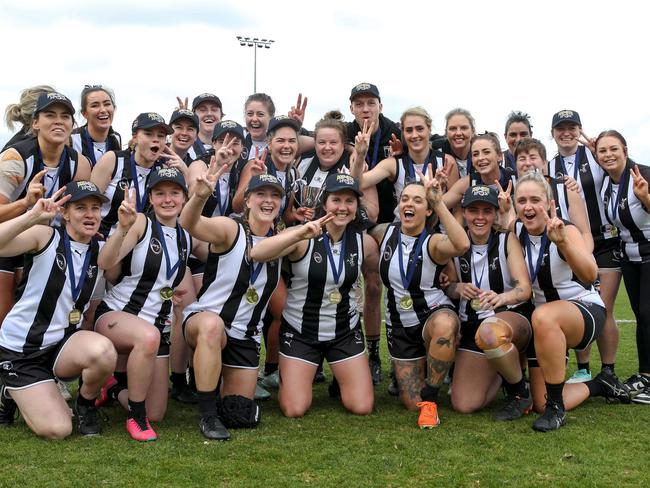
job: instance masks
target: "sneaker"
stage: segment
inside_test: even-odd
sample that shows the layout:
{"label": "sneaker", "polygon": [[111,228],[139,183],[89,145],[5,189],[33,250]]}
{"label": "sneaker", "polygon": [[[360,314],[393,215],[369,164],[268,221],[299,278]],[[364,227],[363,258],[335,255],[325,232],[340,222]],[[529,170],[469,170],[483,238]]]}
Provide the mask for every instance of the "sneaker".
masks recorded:
{"label": "sneaker", "polygon": [[157,440],[157,435],[151,426],[147,417],[145,417],[143,421],[139,421],[133,418],[128,418],[126,422],[126,430],[134,440],[142,442],[151,441]]}
{"label": "sneaker", "polygon": [[103,385],[97,398],[95,401],[95,407],[99,408],[110,405],[114,400],[114,398],[110,391],[116,384],[117,386],[117,381],[114,376],[110,376],[106,381],[107,382]]}
{"label": "sneaker", "polygon": [[559,429],[561,427],[566,424],[566,413],[565,408],[547,398],[545,413],[536,419],[532,426],[533,429],[540,432],[546,432]]}
{"label": "sneaker", "polygon": [[0,385],[0,426],[9,426],[13,425],[15,418],[16,414],[17,406],[14,400],[10,397],[9,397],[4,385]]}
{"label": "sneaker", "polygon": [[622,403],[629,404],[631,400],[630,394],[630,390],[628,386],[620,382],[619,378],[609,369],[604,369],[596,376],[595,381],[602,385],[605,391],[604,395],[607,400],[618,400]]}
{"label": "sneaker", "polygon": [[381,367],[381,359],[378,357],[375,358],[371,357],[369,359],[369,366],[373,385],[376,386],[380,384],[382,380]]}
{"label": "sneaker", "polygon": [[268,389],[278,389],[280,380],[279,375],[279,371],[277,370],[267,375],[263,375],[258,381],[261,387]]}
{"label": "sneaker", "polygon": [[517,395],[508,395],[506,398],[506,403],[502,409],[495,414],[494,419],[500,421],[509,421],[518,419],[530,413],[532,409],[533,403],[532,397],[529,392],[528,397],[524,397]]}
{"label": "sneaker", "polygon": [[170,397],[175,400],[181,403],[190,404],[198,404],[198,396],[196,392],[186,385],[179,387],[172,385],[170,389]]}
{"label": "sneaker", "polygon": [[584,383],[592,379],[592,375],[588,370],[584,369],[578,369],[566,382],[566,384],[580,383]]}
{"label": "sneaker", "polygon": [[418,420],[418,425],[420,429],[431,429],[436,427],[440,424],[440,420],[437,413],[437,403],[428,401],[423,401],[416,404],[416,406],[420,408],[420,412]]}
{"label": "sneaker", "polygon": [[314,377],[313,382],[314,384],[321,383],[325,383],[327,379],[322,369],[318,369],[315,374]]}
{"label": "sneaker", "polygon": [[66,402],[70,400],[71,400],[72,396],[68,387],[66,383],[62,381],[57,381],[57,386],[61,395]]}
{"label": "sneaker", "polygon": [[624,384],[629,388],[630,392],[631,401],[635,403],[644,404],[650,404],[650,377],[639,374],[635,374],[628,379]]}
{"label": "sneaker", "polygon": [[230,439],[230,434],[217,415],[211,415],[201,418],[199,425],[200,430],[204,437],[213,440],[225,441]]}
{"label": "sneaker", "polygon": [[74,415],[76,419],[79,433],[84,436],[95,436],[101,434],[101,426],[98,417],[98,412],[96,406],[86,406],[80,405],[75,401],[74,408]]}
{"label": "sneaker", "polygon": [[340,398],[341,394],[340,393],[340,386],[335,376],[332,381],[328,387],[328,394],[330,398]]}
{"label": "sneaker", "polygon": [[271,398],[271,393],[269,392],[265,389],[261,387],[259,383],[257,383],[256,386],[255,392],[254,399],[258,401],[265,401]]}

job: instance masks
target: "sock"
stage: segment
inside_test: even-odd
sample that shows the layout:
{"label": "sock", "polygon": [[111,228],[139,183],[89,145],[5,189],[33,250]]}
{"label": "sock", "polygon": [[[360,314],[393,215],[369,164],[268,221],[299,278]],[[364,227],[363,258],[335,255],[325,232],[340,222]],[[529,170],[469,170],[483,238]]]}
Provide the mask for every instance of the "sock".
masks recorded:
{"label": "sock", "polygon": [[428,384],[426,384],[422,389],[420,394],[423,401],[436,402],[438,398],[439,388]]}
{"label": "sock", "polygon": [[198,399],[198,406],[201,417],[214,416],[217,414],[216,403],[216,389],[214,390],[205,392],[201,391],[197,391]]}
{"label": "sock", "polygon": [[604,386],[599,382],[594,379],[591,380],[584,383],[589,389],[589,396],[591,397],[604,396],[605,392]]}
{"label": "sock", "polygon": [[267,375],[271,374],[278,370],[278,363],[265,362],[264,370],[264,374]]}
{"label": "sock", "polygon": [[193,391],[197,391],[194,368],[190,366],[188,369],[188,385]]}
{"label": "sock", "polygon": [[171,381],[173,386],[176,388],[181,389],[187,386],[186,374],[184,373],[180,373],[172,372],[170,376]]}
{"label": "sock", "polygon": [[82,395],[80,391],[78,393],[77,399],[76,401],[78,406],[90,407],[94,407],[95,403],[95,399],[87,399]]}
{"label": "sock", "polygon": [[613,375],[615,372],[615,363],[602,363],[601,367],[601,371],[602,370],[608,369]]}
{"label": "sock", "polygon": [[146,414],[145,401],[137,402],[130,399],[128,401],[128,417],[138,420],[142,420],[146,418]]}
{"label": "sock", "polygon": [[552,401],[560,406],[564,408],[562,393],[564,385],[564,381],[558,384],[554,384],[546,383],[546,387],[548,399]]}
{"label": "sock", "polygon": [[368,350],[368,354],[370,358],[375,359],[379,358],[379,349],[380,339],[378,338],[367,338],[366,342],[367,344]]}
{"label": "sock", "polygon": [[520,381],[514,384],[507,383],[504,379],[503,384],[505,389],[509,396],[518,396],[522,398],[526,398],[529,396],[529,392],[524,376]]}
{"label": "sock", "polygon": [[578,362],[577,364],[577,368],[579,369],[583,369],[590,373],[590,366],[589,362],[584,363]]}

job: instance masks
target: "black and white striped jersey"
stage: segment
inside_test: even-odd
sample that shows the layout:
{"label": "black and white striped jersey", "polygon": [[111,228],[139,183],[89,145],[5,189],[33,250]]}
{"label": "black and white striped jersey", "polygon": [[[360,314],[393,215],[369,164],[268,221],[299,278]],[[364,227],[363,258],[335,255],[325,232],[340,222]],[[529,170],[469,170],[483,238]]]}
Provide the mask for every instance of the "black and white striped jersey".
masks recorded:
{"label": "black and white striped jersey", "polygon": [[[393,185],[395,198],[398,203],[402,192],[407,183],[421,180],[417,173],[418,169],[426,175],[428,170],[428,164],[432,165],[433,174],[435,175],[436,170],[443,167],[445,155],[440,151],[430,150],[423,164],[417,164],[413,162],[408,153],[396,158],[396,177]],[[399,204],[394,209],[395,220],[399,220]]]}
{"label": "black and white striped jersey", "polygon": [[[416,256],[415,254],[418,237],[409,236],[400,232],[400,223],[393,223],[388,226],[380,247],[380,275],[383,283],[386,288],[385,298],[386,312],[385,318],[386,324],[395,327],[413,327],[424,323],[433,309],[441,305],[453,305],[449,299],[439,287],[440,274],[445,267],[435,262],[428,252],[428,244],[432,235],[427,235],[424,239],[421,252]],[[404,288],[401,277],[399,261],[399,252],[400,240],[402,248],[403,269],[406,274],[410,263],[417,259],[414,273],[408,289]],[[401,302],[405,297],[411,299],[412,306],[408,308],[403,307]]]}
{"label": "black and white striped jersey", "polygon": [[[121,273],[115,285],[108,290],[103,300],[111,310],[121,310],[137,316],[154,325],[163,331],[171,325],[172,300],[163,300],[160,292],[164,288],[175,289],[184,277],[188,256],[192,246],[191,236],[179,226],[173,228],[161,225],[157,222],[154,213],[147,215],[145,232],[132,251],[123,259]],[[172,268],[179,263],[177,269],[167,278],[168,268]],[[168,253],[169,264],[165,256],[163,241]]]}
{"label": "black and white striped jersey", "polygon": [[[275,260],[264,263],[253,285],[258,296],[258,300],[255,304],[247,302],[247,292],[250,286],[251,266],[246,256],[246,234],[242,223],[238,222],[238,232],[231,248],[221,253],[210,251],[203,276],[203,282],[196,301],[185,309],[185,319],[192,313],[208,311],[218,314],[224,322],[228,336],[237,339],[252,338],[259,343],[263,318],[270,298],[278,284],[280,273],[280,261]],[[251,236],[254,245],[266,237]]]}
{"label": "black and white striped jersey", "polygon": [[188,154],[190,161],[193,161],[204,155],[208,150],[212,148],[212,144],[205,144],[198,137],[194,143],[188,150]]}
{"label": "black and white striped jersey", "polygon": [[[604,170],[599,166],[591,152],[584,146],[578,146],[577,152],[573,156],[564,157],[557,155],[548,164],[548,174],[556,179],[559,174],[569,175],[574,178],[581,187],[581,196],[584,200],[592,236],[596,245],[602,240],[616,237],[611,232],[611,226],[605,216],[605,212],[600,192],[605,174]],[[566,199],[566,193],[558,192],[557,197],[560,201],[555,205],[564,210],[569,208]]]}
{"label": "black and white striped jersey", "polygon": [[71,135],[72,146],[77,152],[86,156],[93,167],[105,153],[112,150],[117,151],[121,150],[121,136],[110,127],[108,136],[105,141],[95,141],[91,138],[87,125],[74,129]]}
{"label": "black and white striped jersey", "polygon": [[[345,238],[330,244],[333,260],[337,269],[342,255],[343,261],[338,282],[335,282],[334,271],[329,261],[325,241],[326,235],[310,240],[305,254],[299,259],[295,261],[288,260],[287,290],[288,295],[283,317],[286,322],[306,339],[312,341],[329,341],[338,338],[359,326],[359,314],[357,308],[358,279],[363,261],[363,234],[348,226],[345,231]],[[334,292],[341,299],[338,303],[330,298]]]}
{"label": "black and white striped jersey", "polygon": [[346,150],[336,164],[327,170],[320,169],[320,162],[317,155],[304,158],[298,163],[298,174],[300,178],[306,182],[309,187],[316,188],[322,188],[328,175],[338,173],[340,169],[349,167],[349,156]]}
{"label": "black and white striped jersey", "polygon": [[[25,255],[24,276],[16,291],[16,302],[2,323],[0,330],[0,346],[13,351],[24,353],[30,353],[58,343],[65,335],[77,329],[79,325],[69,324],[69,313],[74,309],[84,312],[92,295],[97,279],[101,272],[97,265],[97,257],[102,244],[95,238],[87,245],[70,240],[71,255],[74,263],[75,280],[78,284],[83,272],[87,275],[77,300],[73,301],[68,265],[64,245],[63,228],[55,226],[51,238],[44,248],[36,253]],[[87,251],[90,255],[88,267],[83,266]]]}
{"label": "black and white striped jersey", "polygon": [[[599,305],[605,307],[592,283],[584,283],[576,276],[556,245],[548,238],[542,250],[543,235],[537,236],[529,235],[521,221],[517,220],[515,224],[515,232],[522,246],[529,274],[531,278],[534,302],[535,306],[558,300],[578,300]],[[536,265],[540,252],[544,253],[540,269],[534,280],[532,278],[531,262],[533,269]],[[565,225],[574,225],[566,220]],[[529,239],[530,249],[526,246]]]}
{"label": "black and white striped jersey", "polygon": [[[620,233],[622,258],[628,261],[642,263],[650,262],[650,209],[645,208],[641,201],[635,195],[633,189],[633,183],[630,173],[633,164],[629,160],[619,184],[613,184],[610,177],[606,174],[601,192],[602,199],[608,221],[619,229]],[[646,180],[650,181],[650,167],[638,165],[640,173]]]}

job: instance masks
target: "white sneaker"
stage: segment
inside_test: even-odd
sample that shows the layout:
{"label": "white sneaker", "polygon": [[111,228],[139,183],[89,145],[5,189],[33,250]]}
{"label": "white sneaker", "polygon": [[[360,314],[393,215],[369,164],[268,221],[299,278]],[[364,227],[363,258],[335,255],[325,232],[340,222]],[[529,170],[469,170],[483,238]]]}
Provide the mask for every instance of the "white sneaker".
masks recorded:
{"label": "white sneaker", "polygon": [[584,383],[592,379],[592,374],[585,369],[578,369],[566,382],[566,384],[580,383]]}

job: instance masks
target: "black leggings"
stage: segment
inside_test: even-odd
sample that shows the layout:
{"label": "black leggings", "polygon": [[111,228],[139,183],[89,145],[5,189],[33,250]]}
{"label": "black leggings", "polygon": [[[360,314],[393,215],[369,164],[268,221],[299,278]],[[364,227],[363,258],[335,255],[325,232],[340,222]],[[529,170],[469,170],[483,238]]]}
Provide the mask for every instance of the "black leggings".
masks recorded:
{"label": "black leggings", "polygon": [[633,263],[622,261],[621,264],[625,286],[627,291],[631,306],[637,322],[636,337],[640,373],[650,373],[650,267],[650,263]]}

